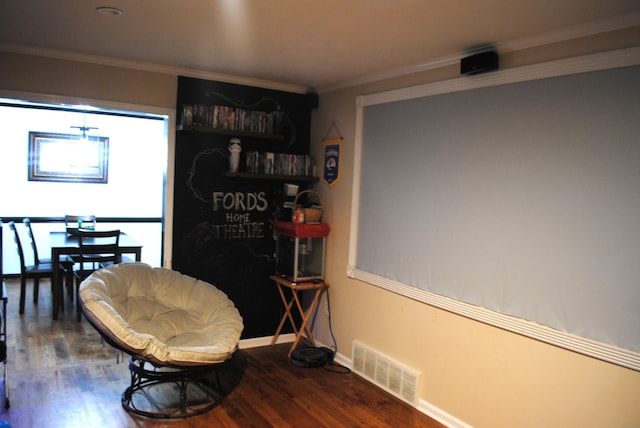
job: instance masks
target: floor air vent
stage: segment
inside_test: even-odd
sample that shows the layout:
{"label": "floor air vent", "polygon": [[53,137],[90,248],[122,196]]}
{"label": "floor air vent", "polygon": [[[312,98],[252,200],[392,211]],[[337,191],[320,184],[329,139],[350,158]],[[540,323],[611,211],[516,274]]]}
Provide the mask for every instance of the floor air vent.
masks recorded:
{"label": "floor air vent", "polygon": [[420,374],[384,356],[356,341],[353,341],[353,370],[360,375],[392,394],[414,406],[418,405],[418,391]]}

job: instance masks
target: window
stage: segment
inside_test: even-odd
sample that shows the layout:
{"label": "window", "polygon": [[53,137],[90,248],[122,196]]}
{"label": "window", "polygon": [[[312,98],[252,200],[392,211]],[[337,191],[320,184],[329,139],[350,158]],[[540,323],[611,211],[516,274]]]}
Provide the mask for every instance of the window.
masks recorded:
{"label": "window", "polygon": [[[12,98],[2,98],[0,92],[0,181],[4,184],[0,191],[0,196],[5,203],[0,204],[0,218],[19,220],[27,216],[35,220],[36,237],[46,242],[50,230],[60,230],[60,220],[67,214],[95,214],[103,228],[120,228],[144,246],[142,261],[160,267],[163,262],[163,248],[171,248],[170,242],[172,229],[163,227],[164,222],[171,224],[171,206],[166,204],[167,196],[173,194],[173,176],[167,175],[167,166],[173,164],[168,159],[174,133],[174,110],[154,107],[93,101],[98,106],[73,104],[73,99],[43,96],[44,101],[28,101]],[[105,161],[103,171],[109,182],[67,179],[56,181],[32,180],[29,176],[32,171],[39,175],[67,169],[61,164],[66,145],[82,139],[82,128],[87,128],[87,139],[91,141],[98,137],[105,137],[104,153]],[[55,143],[41,145],[40,166],[30,172],[31,152],[31,133],[54,134]],[[14,260],[12,252],[4,251],[5,273],[19,273],[19,260]],[[74,159],[73,165],[85,165],[84,175],[92,164]],[[85,149],[71,151],[72,155],[84,159],[80,154]],[[50,148],[55,156],[44,161]],[[59,136],[73,135],[71,142],[66,136],[61,143]],[[99,170],[93,163],[94,174]],[[25,99],[33,94],[22,94]]]}

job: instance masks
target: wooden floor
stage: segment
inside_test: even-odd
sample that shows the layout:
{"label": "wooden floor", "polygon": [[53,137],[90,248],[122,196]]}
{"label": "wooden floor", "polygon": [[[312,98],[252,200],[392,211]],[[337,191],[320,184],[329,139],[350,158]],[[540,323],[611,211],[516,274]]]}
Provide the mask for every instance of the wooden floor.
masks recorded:
{"label": "wooden floor", "polygon": [[117,363],[115,350],[103,344],[94,329],[84,320],[80,323],[75,322],[75,314],[69,301],[64,314],[56,321],[51,320],[50,292],[48,282],[41,286],[40,301],[36,307],[28,297],[25,315],[17,315],[18,287],[17,281],[11,280],[6,283],[9,291],[8,324],[8,352],[10,409],[0,408],[0,420],[9,421],[14,428],[49,427],[80,428],[141,427],[444,427],[405,403],[377,388],[353,373],[341,374],[322,368],[309,369],[292,366],[287,357],[288,345],[281,345],[239,350],[221,373],[222,387],[225,397],[220,405],[204,415],[172,421],[152,420],[132,415],[121,407],[121,394],[131,381],[127,361]]}

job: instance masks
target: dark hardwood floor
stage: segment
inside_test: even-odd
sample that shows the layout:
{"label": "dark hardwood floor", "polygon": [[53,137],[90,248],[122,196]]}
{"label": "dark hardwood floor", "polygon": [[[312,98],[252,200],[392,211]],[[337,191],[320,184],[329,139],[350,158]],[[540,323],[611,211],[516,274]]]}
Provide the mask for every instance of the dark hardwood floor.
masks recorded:
{"label": "dark hardwood floor", "polygon": [[40,301],[36,307],[28,297],[25,315],[18,315],[19,282],[11,279],[7,283],[9,297],[8,316],[8,350],[10,409],[0,409],[0,420],[9,421],[14,428],[46,427],[50,428],[139,427],[444,427],[442,425],[352,373],[342,374],[322,368],[307,369],[292,365],[287,358],[288,345],[280,345],[239,350],[220,372],[225,397],[220,405],[204,415],[173,421],[153,420],[132,415],[121,408],[121,394],[130,382],[128,360],[117,362],[117,351],[102,342],[96,331],[84,320],[80,323],[75,322],[75,306],[67,299],[65,311],[57,321],[51,321],[51,296],[48,282],[41,284]]}

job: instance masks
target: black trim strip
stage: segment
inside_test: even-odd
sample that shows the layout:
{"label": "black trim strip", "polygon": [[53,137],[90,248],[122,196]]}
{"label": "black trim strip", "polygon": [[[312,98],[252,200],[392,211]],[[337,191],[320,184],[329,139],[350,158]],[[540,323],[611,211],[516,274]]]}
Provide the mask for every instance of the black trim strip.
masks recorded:
{"label": "black trim strip", "polygon": [[[97,217],[96,222],[118,223],[161,223],[164,219],[161,217]],[[65,219],[64,217],[31,217],[27,216],[13,217],[4,217],[0,216],[0,219],[4,222],[14,221],[15,222],[22,222],[24,218],[30,218],[32,223],[55,223],[60,222],[64,223]]]}

